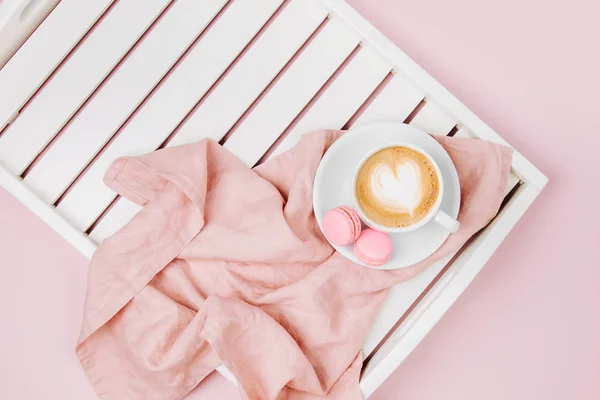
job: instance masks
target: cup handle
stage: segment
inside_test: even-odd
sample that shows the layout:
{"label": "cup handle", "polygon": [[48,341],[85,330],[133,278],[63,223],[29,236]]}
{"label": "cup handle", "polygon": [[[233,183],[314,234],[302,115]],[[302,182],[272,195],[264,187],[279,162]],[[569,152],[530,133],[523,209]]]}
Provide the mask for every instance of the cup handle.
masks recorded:
{"label": "cup handle", "polygon": [[439,210],[434,217],[434,220],[446,230],[452,233],[457,232],[461,224],[457,220],[453,218],[443,211]]}

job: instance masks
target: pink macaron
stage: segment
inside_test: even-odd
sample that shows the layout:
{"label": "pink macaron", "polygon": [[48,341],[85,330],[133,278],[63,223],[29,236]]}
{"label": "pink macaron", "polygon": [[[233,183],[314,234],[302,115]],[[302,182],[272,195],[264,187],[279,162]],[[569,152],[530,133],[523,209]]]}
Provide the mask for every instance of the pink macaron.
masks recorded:
{"label": "pink macaron", "polygon": [[368,266],[376,267],[384,265],[390,258],[393,250],[393,245],[389,236],[385,233],[370,229],[364,229],[359,237],[354,244],[354,252],[357,258]]}
{"label": "pink macaron", "polygon": [[356,211],[346,206],[340,206],[327,211],[323,219],[322,227],[325,235],[328,240],[335,245],[343,246],[355,242],[361,234],[361,221]]}

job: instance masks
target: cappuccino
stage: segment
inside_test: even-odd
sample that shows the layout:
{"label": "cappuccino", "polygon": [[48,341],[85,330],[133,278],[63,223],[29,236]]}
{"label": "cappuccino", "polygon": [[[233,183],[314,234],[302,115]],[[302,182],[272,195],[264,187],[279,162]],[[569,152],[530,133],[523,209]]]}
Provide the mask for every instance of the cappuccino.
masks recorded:
{"label": "cappuccino", "polygon": [[440,189],[440,184],[437,170],[428,157],[421,153],[408,147],[398,146],[392,146],[379,151],[367,159],[360,168],[356,176],[355,185],[356,197],[358,205],[366,216],[379,225],[391,228],[399,228],[408,227],[417,223],[427,216],[436,206]]}

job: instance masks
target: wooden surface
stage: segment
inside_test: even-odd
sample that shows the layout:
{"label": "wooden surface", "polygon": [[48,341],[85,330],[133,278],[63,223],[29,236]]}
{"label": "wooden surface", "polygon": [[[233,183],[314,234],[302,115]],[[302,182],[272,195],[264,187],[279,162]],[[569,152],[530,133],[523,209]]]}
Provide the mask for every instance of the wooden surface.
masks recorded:
{"label": "wooden surface", "polygon": [[[15,96],[0,103],[0,123],[10,123],[0,135],[0,182],[89,258],[94,245],[121,228],[140,208],[121,198],[107,209],[115,197],[101,182],[102,173],[115,156],[137,154],[206,137],[222,140],[227,148],[249,166],[294,145],[303,131],[316,128],[340,128],[381,119],[406,120],[434,136],[455,133],[505,143],[504,140],[342,1],[290,1],[212,0],[202,4],[181,0],[169,7],[169,0],[151,0],[140,12],[132,13],[133,0],[119,0],[101,17],[109,2],[93,1],[74,27],[61,28],[67,18],[81,12],[80,5],[64,0],[0,73],[0,90],[14,90]],[[364,355],[370,354],[442,269],[448,260],[443,260],[418,277],[395,288],[382,309],[363,348]],[[409,344],[385,343],[369,363],[363,390],[368,396],[384,380],[434,325],[411,314],[417,333]],[[471,245],[470,273],[443,286],[447,298],[430,295],[432,308],[441,316],[474,277],[509,231],[487,228],[480,241]],[[528,184],[523,191],[517,191],[511,213],[498,219],[501,226],[512,227],[546,183],[546,177],[517,152],[507,192],[521,180]],[[41,50],[41,35],[56,38],[53,44]],[[33,98],[13,122],[12,117],[29,98]],[[76,50],[66,56],[84,34]],[[66,61],[53,73],[55,67],[67,56]],[[23,183],[16,177],[25,171]],[[101,21],[85,34],[99,17]],[[92,226],[90,237],[84,233]],[[53,77],[42,85],[51,72]]]}

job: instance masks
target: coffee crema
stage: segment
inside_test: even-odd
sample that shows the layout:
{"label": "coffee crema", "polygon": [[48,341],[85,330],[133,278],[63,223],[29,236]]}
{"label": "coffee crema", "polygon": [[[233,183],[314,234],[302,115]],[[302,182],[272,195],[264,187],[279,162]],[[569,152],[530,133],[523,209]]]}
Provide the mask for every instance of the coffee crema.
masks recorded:
{"label": "coffee crema", "polygon": [[408,147],[394,146],[379,151],[367,159],[361,167],[357,174],[355,190],[359,207],[373,222],[391,228],[408,227],[418,222],[427,216],[436,204],[439,194],[439,178],[435,167],[425,155]]}

